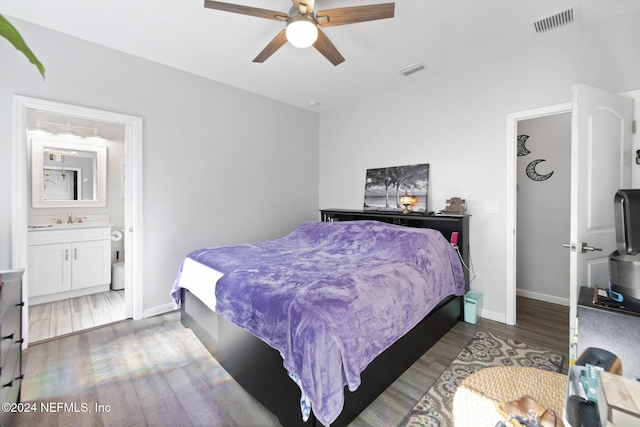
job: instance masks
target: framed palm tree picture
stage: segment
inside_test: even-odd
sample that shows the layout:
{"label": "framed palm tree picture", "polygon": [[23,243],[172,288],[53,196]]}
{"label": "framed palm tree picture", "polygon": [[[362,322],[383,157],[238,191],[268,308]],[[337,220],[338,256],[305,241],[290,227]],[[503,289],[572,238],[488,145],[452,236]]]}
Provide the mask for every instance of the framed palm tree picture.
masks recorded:
{"label": "framed palm tree picture", "polygon": [[364,201],[364,210],[399,211],[421,213],[427,213],[427,205],[429,170],[429,164],[412,165],[367,169],[366,174]]}

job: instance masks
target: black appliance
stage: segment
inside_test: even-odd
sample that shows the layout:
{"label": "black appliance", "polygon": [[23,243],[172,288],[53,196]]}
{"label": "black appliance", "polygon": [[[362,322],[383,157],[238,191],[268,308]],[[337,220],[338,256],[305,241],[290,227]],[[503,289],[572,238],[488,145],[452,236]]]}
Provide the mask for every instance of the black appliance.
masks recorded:
{"label": "black appliance", "polygon": [[615,224],[616,232],[617,250],[609,255],[610,298],[619,303],[626,309],[640,312],[640,189],[620,190],[616,193],[614,200]]}

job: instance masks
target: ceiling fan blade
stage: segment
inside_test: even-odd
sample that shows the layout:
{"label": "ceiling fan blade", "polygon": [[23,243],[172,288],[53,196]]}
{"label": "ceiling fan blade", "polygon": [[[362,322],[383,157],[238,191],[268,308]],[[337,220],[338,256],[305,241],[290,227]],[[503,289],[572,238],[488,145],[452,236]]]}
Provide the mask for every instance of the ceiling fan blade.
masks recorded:
{"label": "ceiling fan blade", "polygon": [[257,63],[263,63],[267,59],[281,47],[287,42],[286,34],[286,30],[284,29],[278,33],[269,43],[258,55],[253,61]]}
{"label": "ceiling fan blade", "polygon": [[[294,6],[295,8],[299,10],[304,14],[308,14],[313,13],[315,0],[293,0]],[[301,4],[306,6],[306,8],[301,8],[300,6]],[[306,9],[305,13],[301,10]]]}
{"label": "ceiling fan blade", "polygon": [[220,1],[204,0],[204,7],[206,8],[234,13],[281,21],[286,20],[289,16],[285,13],[264,9],[221,2]]}
{"label": "ceiling fan blade", "polygon": [[319,52],[335,66],[336,66],[345,61],[345,59],[339,52],[322,30],[318,29],[318,37],[316,41],[313,45]]}
{"label": "ceiling fan blade", "polygon": [[395,3],[380,4],[361,6],[330,9],[317,12],[316,16],[318,24],[323,27],[342,25],[381,19],[385,19],[394,17]]}

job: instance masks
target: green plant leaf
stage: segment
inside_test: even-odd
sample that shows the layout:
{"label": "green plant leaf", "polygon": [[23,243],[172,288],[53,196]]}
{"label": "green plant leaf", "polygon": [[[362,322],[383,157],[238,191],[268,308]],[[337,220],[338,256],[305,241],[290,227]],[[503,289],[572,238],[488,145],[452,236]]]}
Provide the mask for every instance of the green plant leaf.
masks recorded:
{"label": "green plant leaf", "polygon": [[13,25],[0,14],[0,35],[9,41],[14,47],[25,55],[29,61],[35,65],[44,79],[45,74],[45,70],[43,65],[36,57],[27,45],[22,37]]}

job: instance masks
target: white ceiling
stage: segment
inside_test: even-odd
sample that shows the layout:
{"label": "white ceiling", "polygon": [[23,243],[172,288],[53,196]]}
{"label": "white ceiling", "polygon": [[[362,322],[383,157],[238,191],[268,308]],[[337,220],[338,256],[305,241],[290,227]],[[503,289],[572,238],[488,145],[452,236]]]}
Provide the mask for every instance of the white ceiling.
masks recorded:
{"label": "white ceiling", "polygon": [[[298,49],[286,44],[263,64],[252,63],[253,59],[284,26],[281,22],[203,8],[203,0],[113,0],[102,2],[82,0],[1,0],[0,13],[27,21],[71,35],[306,109],[320,111],[421,78],[474,63],[488,57],[499,55],[551,35],[536,36],[531,28],[531,22],[575,5],[577,24],[560,31],[578,31],[580,26],[640,7],[639,0],[396,0],[395,18],[327,28],[323,30],[345,58],[345,62],[335,67],[313,48]],[[227,2],[287,12],[291,6],[291,0],[226,0]],[[315,10],[388,2],[392,0],[316,0]],[[428,68],[407,78],[397,72],[420,61]]]}

